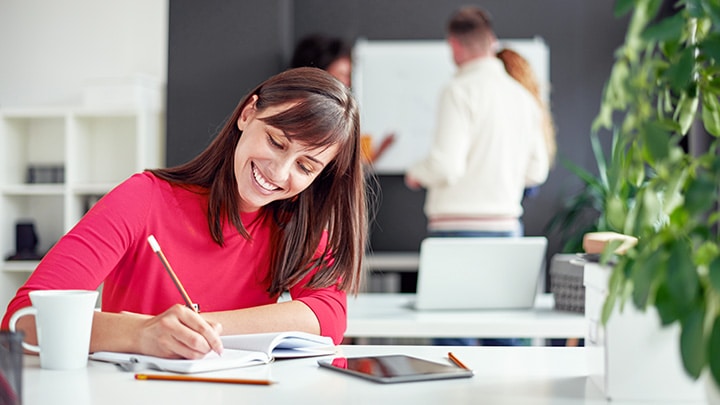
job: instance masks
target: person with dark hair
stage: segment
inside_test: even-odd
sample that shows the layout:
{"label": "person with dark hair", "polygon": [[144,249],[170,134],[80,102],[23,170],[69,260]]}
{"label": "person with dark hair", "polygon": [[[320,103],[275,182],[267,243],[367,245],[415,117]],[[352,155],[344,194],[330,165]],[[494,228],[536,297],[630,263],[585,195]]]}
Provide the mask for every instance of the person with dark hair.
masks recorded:
{"label": "person with dark hair", "polygon": [[[222,352],[220,335],[294,330],[329,336],[339,344],[346,328],[346,294],[359,291],[367,233],[366,185],[361,157],[358,107],[348,88],[323,70],[311,68],[290,69],[266,80],[243,98],[211,144],[193,160],[175,167],[149,170],[133,175],[104,196],[47,254],[10,303],[2,323],[4,329],[14,312],[31,304],[27,295],[32,290],[102,288],[102,309],[94,314],[90,351],[130,352],[172,358],[199,358],[211,351]],[[200,305],[200,313],[182,304],[181,295],[146,239],[153,234],[191,299]],[[31,343],[36,342],[35,321],[28,315],[16,323]],[[278,300],[287,290],[292,300]]]}
{"label": "person with dark hair", "polygon": [[297,44],[292,57],[291,64],[291,68],[304,67],[314,67],[325,70],[342,82],[348,87],[351,87],[352,61],[351,57],[352,53],[352,47],[340,38],[329,37],[319,34],[315,34],[303,38]]}
{"label": "person with dark hair", "polygon": [[[508,74],[496,54],[497,41],[489,15],[480,8],[469,6],[458,9],[450,18],[447,27],[447,40],[458,70],[443,90],[439,100],[435,132],[428,156],[410,167],[405,174],[405,184],[412,189],[427,188],[424,212],[428,218],[428,236],[433,237],[509,237],[522,236],[524,232],[521,220],[523,192],[524,188],[542,184],[547,178],[549,167],[547,150],[543,139],[540,108],[530,93]],[[436,341],[439,344],[469,344],[473,341],[454,341]],[[512,342],[500,341],[503,345]]]}
{"label": "person with dark hair", "polygon": [[[304,67],[314,67],[325,70],[349,87],[351,87],[352,77],[352,47],[346,42],[340,38],[327,36],[320,34],[314,34],[302,38],[296,45],[291,62],[291,68]],[[365,161],[371,163],[376,162],[394,142],[395,138],[394,132],[384,136],[377,146],[373,145],[373,140],[371,134],[363,134],[361,138],[362,153]]]}

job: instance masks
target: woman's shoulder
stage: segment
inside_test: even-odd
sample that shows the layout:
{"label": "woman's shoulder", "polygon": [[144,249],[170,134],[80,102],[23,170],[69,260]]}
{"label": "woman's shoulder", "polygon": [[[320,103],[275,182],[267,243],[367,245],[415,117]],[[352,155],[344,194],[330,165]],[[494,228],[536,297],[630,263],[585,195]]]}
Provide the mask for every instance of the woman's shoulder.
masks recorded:
{"label": "woman's shoulder", "polygon": [[120,183],[109,192],[105,197],[106,200],[119,201],[135,201],[139,203],[143,201],[147,203],[158,196],[172,192],[169,183],[163,180],[158,178],[149,171],[144,171],[139,173],[134,174]]}
{"label": "woman's shoulder", "polygon": [[155,189],[161,189],[170,190],[170,186],[168,182],[157,177],[151,171],[145,171],[136,173],[118,185],[118,188],[122,188],[126,190],[131,190],[136,192],[149,191]]}

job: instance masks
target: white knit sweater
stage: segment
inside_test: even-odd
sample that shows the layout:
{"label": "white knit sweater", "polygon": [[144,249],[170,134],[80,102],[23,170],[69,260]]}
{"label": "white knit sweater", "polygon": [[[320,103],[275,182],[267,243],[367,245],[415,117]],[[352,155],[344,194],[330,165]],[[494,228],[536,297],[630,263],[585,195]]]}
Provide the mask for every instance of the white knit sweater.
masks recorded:
{"label": "white knit sweater", "polygon": [[408,174],[427,188],[425,212],[430,220],[446,218],[477,220],[496,220],[518,219],[522,214],[521,201],[524,187],[542,184],[547,179],[549,164],[541,127],[541,113],[536,101],[522,86],[508,75],[499,59],[490,57],[473,60],[460,67],[453,78],[443,91],[439,103],[436,127],[431,150],[427,157],[410,168]]}

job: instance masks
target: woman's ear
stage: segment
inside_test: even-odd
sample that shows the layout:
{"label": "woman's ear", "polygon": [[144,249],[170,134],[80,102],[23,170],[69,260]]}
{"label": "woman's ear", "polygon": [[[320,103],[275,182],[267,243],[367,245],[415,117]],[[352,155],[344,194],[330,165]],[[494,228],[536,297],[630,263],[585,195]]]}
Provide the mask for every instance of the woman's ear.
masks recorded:
{"label": "woman's ear", "polygon": [[256,103],[258,99],[258,95],[253,95],[243,108],[241,112],[240,116],[237,121],[237,126],[240,131],[244,131],[247,125],[256,112]]}

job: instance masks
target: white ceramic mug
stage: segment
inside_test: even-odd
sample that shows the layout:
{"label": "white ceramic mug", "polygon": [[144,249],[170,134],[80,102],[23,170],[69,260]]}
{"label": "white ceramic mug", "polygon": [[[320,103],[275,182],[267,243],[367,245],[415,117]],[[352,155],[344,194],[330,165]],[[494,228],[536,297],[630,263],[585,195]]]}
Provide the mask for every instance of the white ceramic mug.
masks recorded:
{"label": "white ceramic mug", "polygon": [[14,313],[10,319],[9,324],[10,330],[15,331],[17,319],[26,315],[35,315],[38,342],[37,346],[23,342],[23,347],[27,350],[39,353],[41,366],[45,369],[66,370],[86,368],[88,356],[94,310],[98,292],[86,290],[38,290],[28,293],[33,306],[23,308]]}

